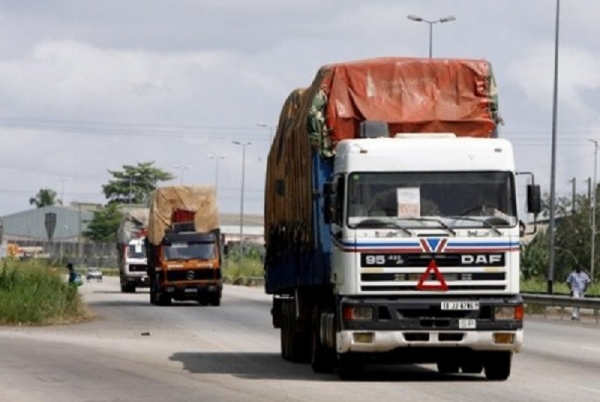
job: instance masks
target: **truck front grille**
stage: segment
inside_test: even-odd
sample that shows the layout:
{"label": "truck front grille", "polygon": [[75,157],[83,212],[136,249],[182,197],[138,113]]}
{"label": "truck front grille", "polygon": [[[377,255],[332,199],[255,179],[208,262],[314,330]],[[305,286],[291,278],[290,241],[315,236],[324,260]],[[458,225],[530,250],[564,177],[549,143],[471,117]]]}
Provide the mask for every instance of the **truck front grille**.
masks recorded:
{"label": "truck front grille", "polygon": [[[463,254],[453,253],[383,253],[369,252],[360,254],[359,261],[360,265],[359,284],[361,292],[373,294],[380,293],[414,293],[430,262],[434,260],[448,288],[446,292],[501,292],[506,291],[508,285],[507,262],[506,254],[500,252]],[[431,272],[425,283],[429,285],[441,284]]]}
{"label": "truck front grille", "polygon": [[146,272],[147,270],[147,265],[145,264],[130,264],[129,267],[129,272]]}
{"label": "truck front grille", "polygon": [[167,271],[166,279],[171,282],[180,281],[186,281],[209,280],[220,279],[221,275],[220,270],[210,269],[206,269],[182,270],[171,270]]}

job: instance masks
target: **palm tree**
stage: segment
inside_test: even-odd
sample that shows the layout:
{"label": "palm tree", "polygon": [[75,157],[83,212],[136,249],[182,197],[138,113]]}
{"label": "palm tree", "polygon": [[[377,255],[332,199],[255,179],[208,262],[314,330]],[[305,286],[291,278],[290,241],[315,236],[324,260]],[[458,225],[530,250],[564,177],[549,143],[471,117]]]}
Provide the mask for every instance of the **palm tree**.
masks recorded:
{"label": "palm tree", "polygon": [[35,205],[38,209],[46,206],[50,206],[58,204],[61,205],[62,201],[56,198],[58,194],[54,190],[47,188],[43,188],[38,191],[35,197],[30,198],[29,201],[30,205]]}

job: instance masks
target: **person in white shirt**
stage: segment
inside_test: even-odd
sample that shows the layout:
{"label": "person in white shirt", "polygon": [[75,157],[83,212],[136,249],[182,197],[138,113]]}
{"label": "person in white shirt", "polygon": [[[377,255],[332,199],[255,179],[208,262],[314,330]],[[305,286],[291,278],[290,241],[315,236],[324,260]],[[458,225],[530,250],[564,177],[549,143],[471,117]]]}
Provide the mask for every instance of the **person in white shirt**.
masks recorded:
{"label": "person in white shirt", "polygon": [[[577,266],[574,271],[570,273],[566,281],[570,288],[572,297],[578,298],[583,297],[588,286],[591,282],[589,277],[585,272],[581,270],[581,267]],[[580,320],[580,312],[578,307],[574,307],[572,313],[572,320]]]}

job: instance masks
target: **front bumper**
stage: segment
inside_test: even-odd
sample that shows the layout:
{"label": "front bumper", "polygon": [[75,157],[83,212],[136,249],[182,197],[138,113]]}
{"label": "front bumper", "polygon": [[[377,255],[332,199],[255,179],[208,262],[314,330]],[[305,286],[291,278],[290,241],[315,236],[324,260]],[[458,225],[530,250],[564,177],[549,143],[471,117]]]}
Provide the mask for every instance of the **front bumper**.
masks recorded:
{"label": "front bumper", "polygon": [[164,293],[178,300],[194,300],[203,295],[221,293],[223,288],[222,282],[211,281],[209,282],[195,282],[173,283],[167,283],[163,285],[163,289]]}
{"label": "front bumper", "polygon": [[[382,353],[404,348],[434,349],[441,348],[464,348],[476,351],[508,351],[517,352],[521,349],[523,341],[523,321],[519,319],[501,319],[495,317],[495,307],[523,307],[522,297],[518,295],[503,297],[477,297],[467,298],[456,297],[397,299],[363,298],[341,298],[341,305],[345,307],[355,307],[372,309],[372,319],[363,321],[356,319],[342,319],[340,330],[336,334],[336,346],[339,353],[355,352],[370,353]],[[478,308],[471,310],[442,309],[442,305],[453,301],[457,302],[464,301],[478,303]]]}
{"label": "front bumper", "polygon": [[[366,353],[380,353],[389,352],[399,348],[445,348],[450,347],[455,348],[459,347],[471,349],[475,351],[509,351],[516,352],[520,351],[523,341],[523,330],[509,331],[385,331],[357,331],[345,330],[337,333],[337,353],[353,352]],[[493,334],[512,334],[513,342],[509,344],[495,342]],[[355,335],[372,333],[372,342],[363,342],[357,341]]]}
{"label": "front bumper", "polygon": [[148,275],[127,275],[125,278],[125,282],[128,284],[134,285],[137,287],[149,287],[150,283]]}

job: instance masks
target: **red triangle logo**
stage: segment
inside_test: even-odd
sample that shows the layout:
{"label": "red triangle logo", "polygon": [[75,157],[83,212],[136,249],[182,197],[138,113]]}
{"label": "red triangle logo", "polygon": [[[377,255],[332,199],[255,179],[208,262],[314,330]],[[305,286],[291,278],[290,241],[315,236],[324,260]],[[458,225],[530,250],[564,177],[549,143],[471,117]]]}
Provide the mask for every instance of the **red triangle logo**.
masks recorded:
{"label": "red triangle logo", "polygon": [[[448,286],[445,281],[443,275],[439,272],[438,267],[434,259],[432,259],[429,264],[426,270],[421,277],[416,287],[418,290],[443,291],[448,291]],[[429,284],[425,284],[425,282],[430,280],[429,279],[432,272],[434,274],[435,278],[439,283],[433,285]]]}

